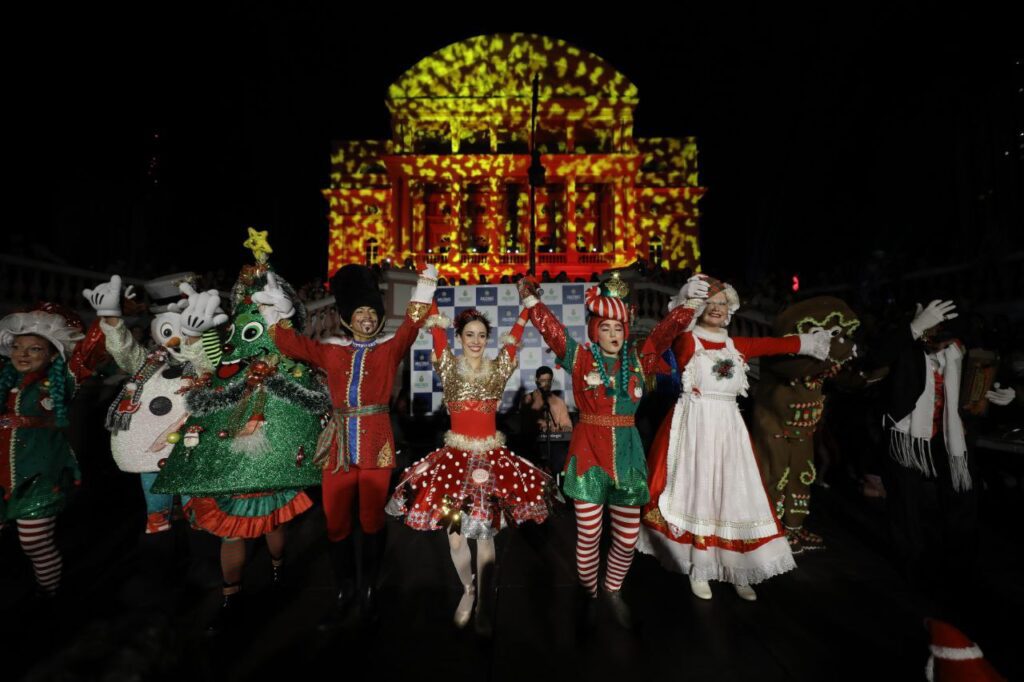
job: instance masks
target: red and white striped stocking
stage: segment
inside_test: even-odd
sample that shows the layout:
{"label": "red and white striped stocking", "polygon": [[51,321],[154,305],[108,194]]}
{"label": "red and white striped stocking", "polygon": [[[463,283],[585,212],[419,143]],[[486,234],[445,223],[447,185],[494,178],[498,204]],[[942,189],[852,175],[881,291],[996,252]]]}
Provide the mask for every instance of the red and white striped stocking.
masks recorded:
{"label": "red and white striped stocking", "polygon": [[51,595],[55,594],[61,580],[62,558],[54,540],[56,516],[37,519],[18,519],[17,524],[19,540],[23,550],[32,563],[36,580],[39,587]]}
{"label": "red and white striped stocking", "polygon": [[603,518],[603,506],[574,499],[575,504],[577,531],[576,555],[578,578],[585,589],[592,595],[596,595],[597,589],[600,558],[599,549]]}
{"label": "red and white striped stocking", "polygon": [[639,533],[640,519],[640,507],[610,505],[612,525],[612,543],[608,557],[604,585],[606,590],[613,591],[619,590],[630,568],[634,555]]}

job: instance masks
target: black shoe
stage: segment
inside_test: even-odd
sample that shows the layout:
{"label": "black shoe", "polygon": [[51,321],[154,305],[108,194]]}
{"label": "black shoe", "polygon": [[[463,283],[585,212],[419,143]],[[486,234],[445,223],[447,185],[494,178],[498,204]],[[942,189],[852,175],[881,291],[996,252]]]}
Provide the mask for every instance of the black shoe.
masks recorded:
{"label": "black shoe", "polygon": [[340,588],[336,600],[325,616],[317,625],[317,629],[322,632],[328,632],[340,628],[346,621],[353,606],[357,600],[357,593],[354,581],[344,581]]}
{"label": "black shoe", "polygon": [[385,547],[386,535],[384,529],[375,533],[364,533],[362,549],[362,569],[360,595],[360,618],[366,624],[375,624],[379,618],[377,594],[377,587],[382,559]]}
{"label": "black shoe", "polygon": [[217,636],[234,627],[235,623],[239,620],[239,616],[241,601],[241,590],[232,594],[222,594],[222,601],[217,613],[214,617],[208,624],[206,630],[206,634],[212,636]]}
{"label": "black shoe", "polygon": [[379,613],[376,589],[373,585],[368,585],[360,591],[359,615],[362,622],[368,625],[375,625],[379,620]]}
{"label": "black shoe", "polygon": [[596,623],[597,600],[595,595],[591,595],[584,587],[579,587],[576,596],[576,629],[582,633],[588,633],[594,630]]}
{"label": "black shoe", "polygon": [[272,559],[271,568],[271,587],[276,590],[282,590],[286,585],[286,573],[283,559],[276,562]]}
{"label": "black shoe", "polygon": [[602,598],[616,623],[625,630],[632,630],[634,627],[634,621],[630,608],[621,595],[621,590],[610,591],[602,587],[601,592]]}
{"label": "black shoe", "polygon": [[357,598],[355,558],[353,537],[349,536],[343,540],[329,543],[329,554],[338,591],[335,602],[330,610],[318,624],[317,629],[321,631],[328,631],[336,629],[344,623]]}

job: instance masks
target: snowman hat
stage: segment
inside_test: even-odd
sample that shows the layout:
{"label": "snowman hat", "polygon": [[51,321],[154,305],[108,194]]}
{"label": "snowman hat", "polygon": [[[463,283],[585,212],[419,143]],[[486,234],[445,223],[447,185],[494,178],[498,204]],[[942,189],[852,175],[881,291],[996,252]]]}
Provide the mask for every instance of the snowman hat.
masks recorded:
{"label": "snowman hat", "polygon": [[151,301],[150,310],[153,314],[157,314],[168,311],[170,306],[181,300],[182,294],[179,287],[183,283],[188,283],[195,287],[199,277],[193,272],[178,272],[153,279],[144,283],[144,287]]}

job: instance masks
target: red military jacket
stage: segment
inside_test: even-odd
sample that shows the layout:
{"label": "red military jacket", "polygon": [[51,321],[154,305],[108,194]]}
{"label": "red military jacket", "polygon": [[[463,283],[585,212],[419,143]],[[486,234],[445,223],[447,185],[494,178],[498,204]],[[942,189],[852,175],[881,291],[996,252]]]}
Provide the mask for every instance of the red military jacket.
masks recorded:
{"label": "red military jacket", "polygon": [[335,409],[333,419],[337,429],[329,425],[328,438],[329,457],[323,467],[332,472],[353,465],[363,468],[393,468],[395,464],[395,450],[389,415],[387,410],[397,369],[402,360],[407,356],[425,320],[429,303],[411,302],[407,308],[406,316],[393,337],[383,340],[374,339],[367,342],[352,341],[345,344],[324,343],[313,340],[298,333],[283,321],[271,328],[275,343],[284,354],[324,370],[327,375],[332,404]]}

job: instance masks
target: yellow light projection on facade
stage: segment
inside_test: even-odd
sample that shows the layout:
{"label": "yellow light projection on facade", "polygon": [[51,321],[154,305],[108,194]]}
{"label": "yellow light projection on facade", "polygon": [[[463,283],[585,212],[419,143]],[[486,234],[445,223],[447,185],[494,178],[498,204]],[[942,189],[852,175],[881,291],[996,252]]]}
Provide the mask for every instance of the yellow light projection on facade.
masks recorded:
{"label": "yellow light projection on facade", "polygon": [[633,115],[639,99],[636,86],[599,57],[557,39],[531,34],[483,35],[450,45],[419,61],[390,86],[386,103],[391,115],[392,139],[385,141],[350,141],[334,143],[330,187],[325,190],[330,220],[329,274],[349,262],[412,261],[417,267],[434,262],[442,275],[474,282],[527,271],[529,256],[529,130],[533,76],[540,75],[536,144],[546,171],[546,185],[536,191],[537,269],[583,277],[642,258],[668,268],[699,267],[699,201],[705,190],[699,186],[695,138],[633,138]]}

